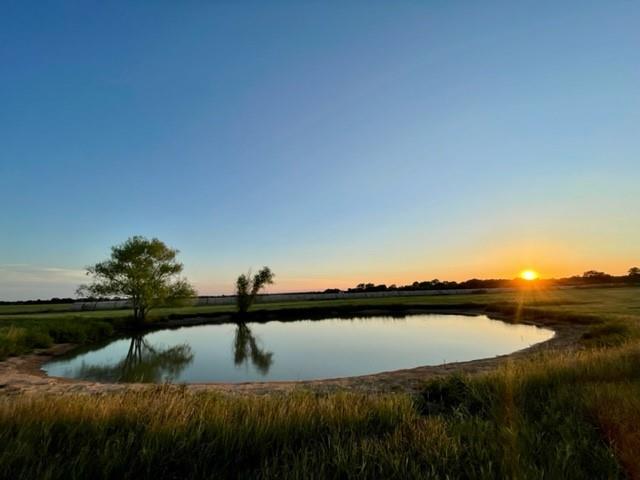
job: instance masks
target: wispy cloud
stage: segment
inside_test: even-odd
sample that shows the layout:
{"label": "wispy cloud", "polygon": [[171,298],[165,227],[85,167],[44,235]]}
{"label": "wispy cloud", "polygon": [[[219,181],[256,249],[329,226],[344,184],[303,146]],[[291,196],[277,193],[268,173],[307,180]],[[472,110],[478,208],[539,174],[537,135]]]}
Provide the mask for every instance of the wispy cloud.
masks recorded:
{"label": "wispy cloud", "polygon": [[76,283],[82,281],[85,277],[85,271],[80,269],[74,269],[46,266],[40,266],[25,264],[0,264],[0,288],[7,286],[14,286],[17,284],[63,284]]}
{"label": "wispy cloud", "polygon": [[24,300],[41,298],[64,297],[73,297],[78,286],[87,280],[84,270],[60,267],[25,264],[0,264],[0,300]]}

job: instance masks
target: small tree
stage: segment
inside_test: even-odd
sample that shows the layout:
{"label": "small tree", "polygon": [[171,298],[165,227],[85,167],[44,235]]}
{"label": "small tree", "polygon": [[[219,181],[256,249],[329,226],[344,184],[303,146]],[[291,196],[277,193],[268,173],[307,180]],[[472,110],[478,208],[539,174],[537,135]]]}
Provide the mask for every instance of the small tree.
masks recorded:
{"label": "small tree", "polygon": [[251,272],[239,276],[236,282],[236,300],[239,313],[246,313],[255,300],[258,293],[268,284],[273,284],[274,273],[269,268],[265,266],[256,274],[252,278]]}
{"label": "small tree", "polygon": [[144,322],[150,309],[159,305],[172,303],[195,295],[195,290],[185,279],[178,277],[183,269],[183,265],[175,260],[179,250],[172,249],[156,238],[150,240],[140,236],[133,236],[123,243],[112,247],[111,258],[87,268],[87,275],[93,276],[93,283],[80,286],[77,291],[78,295],[102,297],[108,296],[123,296],[131,300],[133,308],[134,320],[138,323]]}

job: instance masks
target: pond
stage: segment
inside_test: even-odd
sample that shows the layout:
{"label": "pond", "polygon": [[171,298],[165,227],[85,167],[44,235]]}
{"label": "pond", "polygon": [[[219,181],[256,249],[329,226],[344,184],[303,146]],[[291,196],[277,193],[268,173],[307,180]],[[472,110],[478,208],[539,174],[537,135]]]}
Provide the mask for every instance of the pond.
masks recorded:
{"label": "pond", "polygon": [[529,325],[509,324],[483,316],[422,314],[400,317],[384,316],[345,319],[335,318],[321,320],[273,321],[262,323],[204,325],[155,331],[139,336],[114,340],[108,344],[74,352],[44,365],[42,369],[52,376],[107,382],[169,382],[182,383],[276,381],[322,379],[352,376],[483,358],[511,353],[549,339],[554,335],[553,331]]}

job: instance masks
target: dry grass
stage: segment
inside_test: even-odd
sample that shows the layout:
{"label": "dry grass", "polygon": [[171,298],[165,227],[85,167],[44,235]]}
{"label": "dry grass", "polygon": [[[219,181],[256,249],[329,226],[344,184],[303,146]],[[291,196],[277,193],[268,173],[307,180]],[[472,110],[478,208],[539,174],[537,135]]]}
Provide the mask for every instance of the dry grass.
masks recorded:
{"label": "dry grass", "polygon": [[640,382],[635,381],[604,382],[593,386],[588,391],[587,403],[599,426],[612,447],[617,457],[632,479],[640,479],[640,462],[637,457],[640,450]]}
{"label": "dry grass", "polygon": [[[635,473],[633,453],[638,444],[638,423],[627,423],[639,419],[637,396],[640,379],[640,347],[633,342],[616,348],[595,349],[556,356],[548,354],[508,364],[492,372],[475,376],[455,376],[429,382],[418,400],[405,395],[317,394],[306,392],[268,396],[233,397],[207,393],[195,395],[177,387],[155,387],[144,391],[97,396],[13,397],[0,400],[0,478],[423,478],[534,479],[545,478],[621,478],[624,474],[613,455],[614,451],[628,472]],[[602,390],[601,385],[611,385],[611,390]]]}

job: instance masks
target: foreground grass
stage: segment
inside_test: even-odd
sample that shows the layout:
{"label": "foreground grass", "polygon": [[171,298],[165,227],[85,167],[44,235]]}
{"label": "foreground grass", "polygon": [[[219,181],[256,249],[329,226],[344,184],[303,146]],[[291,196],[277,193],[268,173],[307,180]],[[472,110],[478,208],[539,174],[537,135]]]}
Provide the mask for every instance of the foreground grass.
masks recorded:
{"label": "foreground grass", "polygon": [[[635,467],[640,417],[640,352],[637,344],[628,344],[613,349],[588,351],[557,357],[543,356],[507,365],[483,376],[455,376],[429,382],[418,400],[405,395],[315,394],[309,392],[263,397],[230,397],[213,394],[191,394],[176,387],[156,387],[145,391],[104,396],[24,397],[0,399],[0,477],[5,478],[353,478],[474,478],[478,479],[621,478]],[[611,401],[625,405],[622,410],[611,409]]]}
{"label": "foreground grass", "polygon": [[638,459],[638,453],[640,449],[640,382],[632,381],[630,382],[604,382],[590,386],[588,392],[587,404],[602,432],[613,449],[621,464],[626,470],[630,478],[636,479],[640,478],[640,463]]}

